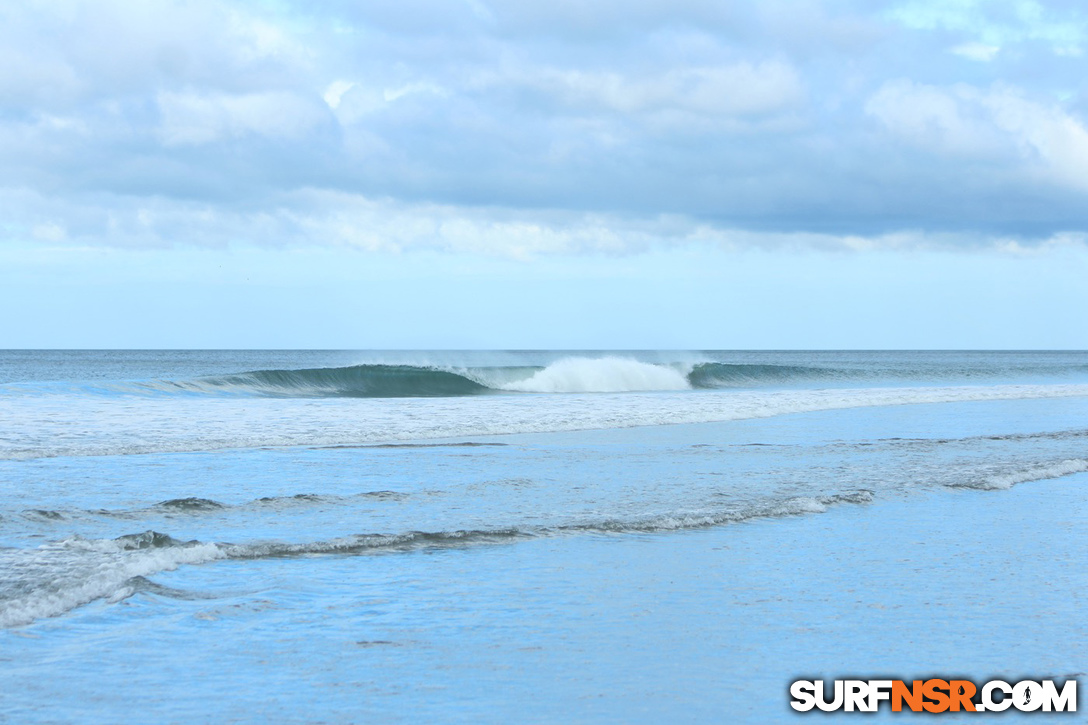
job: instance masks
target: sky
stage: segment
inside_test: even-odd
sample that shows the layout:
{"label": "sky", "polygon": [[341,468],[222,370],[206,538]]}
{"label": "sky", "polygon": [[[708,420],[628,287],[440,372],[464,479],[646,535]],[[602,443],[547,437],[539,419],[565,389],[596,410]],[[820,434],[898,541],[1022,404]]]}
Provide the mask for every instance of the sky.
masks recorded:
{"label": "sky", "polygon": [[0,347],[451,348],[1088,348],[1088,12],[1080,2],[1011,0],[873,1],[394,0],[292,2],[21,0],[0,5]]}

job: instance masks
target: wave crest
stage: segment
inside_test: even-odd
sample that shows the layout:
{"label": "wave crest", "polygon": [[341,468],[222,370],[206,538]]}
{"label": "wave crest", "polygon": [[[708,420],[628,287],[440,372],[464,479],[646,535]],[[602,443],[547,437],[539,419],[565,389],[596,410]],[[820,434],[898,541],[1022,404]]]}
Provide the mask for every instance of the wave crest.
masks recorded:
{"label": "wave crest", "polygon": [[630,392],[639,391],[682,390],[691,388],[690,382],[682,372],[672,367],[650,364],[627,358],[607,357],[594,359],[584,358],[565,358],[551,364],[535,373],[527,379],[502,385],[500,389],[523,392],[550,393]]}
{"label": "wave crest", "polygon": [[807,381],[848,379],[850,371],[790,365],[738,364],[710,362],[665,364],[645,362],[629,357],[608,356],[604,357],[566,357],[543,366],[449,368],[433,366],[366,364],[346,367],[290,370],[261,370],[182,381],[163,381],[135,384],[134,392],[256,395],[275,397],[455,397],[495,393],[611,393],[755,387],[781,385]]}

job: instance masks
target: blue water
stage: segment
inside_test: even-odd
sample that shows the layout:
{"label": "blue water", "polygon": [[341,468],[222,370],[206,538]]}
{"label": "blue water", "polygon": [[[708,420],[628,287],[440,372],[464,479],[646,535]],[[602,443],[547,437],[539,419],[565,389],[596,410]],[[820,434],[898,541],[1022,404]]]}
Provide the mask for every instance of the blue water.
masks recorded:
{"label": "blue water", "polygon": [[0,716],[15,722],[396,722],[427,717],[441,721],[763,722],[789,719],[787,683],[801,675],[1069,676],[1088,669],[1080,596],[1088,581],[1082,562],[1088,495],[1088,352],[644,352],[0,351]]}

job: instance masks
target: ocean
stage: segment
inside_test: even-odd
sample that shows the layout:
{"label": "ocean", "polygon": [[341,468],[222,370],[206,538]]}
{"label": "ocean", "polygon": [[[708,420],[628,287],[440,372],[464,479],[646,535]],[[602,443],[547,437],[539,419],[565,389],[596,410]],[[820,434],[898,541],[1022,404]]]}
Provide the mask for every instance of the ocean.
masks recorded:
{"label": "ocean", "polygon": [[789,709],[788,685],[799,677],[959,675],[975,680],[1081,676],[1088,668],[1084,612],[1088,463],[1088,352],[864,351],[5,351],[0,360],[0,722],[506,722],[777,722],[805,718]]}

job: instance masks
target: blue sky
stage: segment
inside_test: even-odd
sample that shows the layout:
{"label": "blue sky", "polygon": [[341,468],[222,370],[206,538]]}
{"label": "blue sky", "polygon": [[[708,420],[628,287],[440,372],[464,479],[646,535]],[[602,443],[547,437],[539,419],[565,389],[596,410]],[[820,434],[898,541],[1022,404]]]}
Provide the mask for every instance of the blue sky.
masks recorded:
{"label": "blue sky", "polygon": [[621,2],[430,0],[354,2],[58,2],[0,6],[0,301],[7,312],[0,338],[3,347],[678,347],[682,348],[999,347],[1088,348],[1088,64],[1088,15],[1075,2]]}

